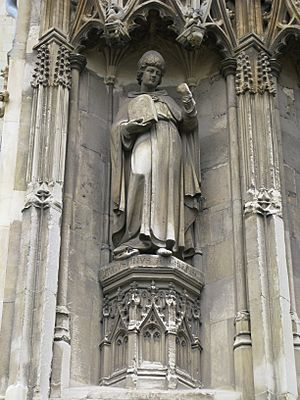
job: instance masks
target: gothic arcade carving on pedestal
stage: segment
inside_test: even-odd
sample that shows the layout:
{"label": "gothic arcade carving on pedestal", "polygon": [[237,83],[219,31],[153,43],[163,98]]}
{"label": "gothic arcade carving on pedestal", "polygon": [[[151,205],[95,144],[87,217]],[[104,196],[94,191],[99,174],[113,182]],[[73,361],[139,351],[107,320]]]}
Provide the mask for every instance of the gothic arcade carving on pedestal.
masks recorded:
{"label": "gothic arcade carving on pedestal", "polygon": [[201,347],[200,342],[200,291],[203,285],[203,277],[201,272],[174,257],[161,257],[149,255],[139,255],[123,261],[115,261],[104,268],[100,272],[100,280],[103,286],[104,297],[103,314],[103,339],[101,343],[102,366],[101,383],[105,385],[115,384],[130,387],[142,388],[150,377],[155,377],[155,386],[163,389],[181,387],[201,387],[200,360]]}

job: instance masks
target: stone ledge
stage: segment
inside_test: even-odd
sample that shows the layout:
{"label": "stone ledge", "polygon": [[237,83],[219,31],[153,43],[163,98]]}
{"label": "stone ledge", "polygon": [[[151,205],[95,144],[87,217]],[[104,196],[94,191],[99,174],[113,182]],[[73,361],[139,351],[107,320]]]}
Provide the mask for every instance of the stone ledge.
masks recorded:
{"label": "stone ledge", "polygon": [[150,388],[141,390],[130,390],[118,388],[96,387],[78,387],[65,390],[63,400],[87,400],[91,399],[96,400],[241,400],[242,398],[240,393],[232,391],[220,390],[199,389],[189,390],[151,390]]}
{"label": "stone ledge", "polygon": [[114,261],[108,265],[100,269],[99,275],[99,279],[103,287],[110,290],[113,289],[114,285],[120,285],[128,279],[141,279],[146,280],[155,278],[155,274],[159,279],[161,281],[170,281],[170,273],[179,278],[189,286],[193,288],[198,293],[204,285],[204,276],[202,272],[183,261],[180,260],[175,257],[165,257],[154,255],[138,255],[123,261]]}

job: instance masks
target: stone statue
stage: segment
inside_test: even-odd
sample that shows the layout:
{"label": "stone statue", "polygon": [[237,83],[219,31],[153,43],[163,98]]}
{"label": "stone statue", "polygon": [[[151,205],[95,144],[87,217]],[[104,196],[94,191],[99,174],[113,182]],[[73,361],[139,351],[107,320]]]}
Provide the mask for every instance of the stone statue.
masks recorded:
{"label": "stone statue", "polygon": [[124,14],[124,12],[122,8],[114,4],[112,4],[108,6],[106,16],[105,22],[108,23],[113,23],[117,21],[120,21]]}
{"label": "stone statue", "polygon": [[195,247],[194,240],[193,225],[197,214],[200,194],[199,167],[197,137],[198,122],[194,99],[187,85],[182,83],[177,89],[181,96],[182,108],[163,90],[157,89],[165,72],[165,61],[157,51],[147,51],[138,62],[137,79],[141,87],[139,92],[129,93],[128,98],[122,106],[113,125],[111,137],[113,221],[113,229],[114,259],[124,259],[140,253],[147,253],[165,256],[173,255],[183,259],[193,256]]}
{"label": "stone statue", "polygon": [[196,9],[192,7],[188,7],[188,8],[185,14],[185,24],[182,33],[178,36],[176,40],[184,46],[187,47],[199,48],[201,45],[205,35],[206,29],[204,24],[207,10],[208,4],[207,0],[204,0],[201,4],[200,8]]}

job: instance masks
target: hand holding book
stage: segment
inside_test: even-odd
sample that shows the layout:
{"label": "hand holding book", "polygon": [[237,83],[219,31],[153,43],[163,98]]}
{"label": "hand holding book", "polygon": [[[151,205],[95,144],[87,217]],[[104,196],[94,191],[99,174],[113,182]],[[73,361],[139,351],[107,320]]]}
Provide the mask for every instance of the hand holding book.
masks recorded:
{"label": "hand holding book", "polygon": [[128,117],[129,121],[122,124],[122,125],[126,132],[125,135],[128,136],[133,136],[139,134],[145,133],[150,129],[152,125],[158,121],[158,118],[154,102],[150,95],[142,94],[131,100],[128,106]]}
{"label": "hand holding book", "polygon": [[149,130],[151,126],[153,123],[153,121],[144,121],[144,119],[143,118],[139,118],[137,119],[133,119],[127,122],[122,124],[122,127],[126,130],[127,134],[132,135],[134,135],[144,133],[148,130]]}

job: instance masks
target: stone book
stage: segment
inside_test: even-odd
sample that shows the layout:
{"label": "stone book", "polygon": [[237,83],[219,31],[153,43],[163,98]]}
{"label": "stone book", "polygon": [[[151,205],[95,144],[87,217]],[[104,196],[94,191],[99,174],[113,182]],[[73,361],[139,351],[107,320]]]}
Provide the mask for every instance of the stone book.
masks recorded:
{"label": "stone book", "polygon": [[157,122],[158,120],[157,112],[155,107],[154,102],[150,95],[144,94],[142,94],[138,96],[131,100],[128,106],[128,112],[129,120],[133,120],[140,119],[142,118],[144,123],[153,122]]}

